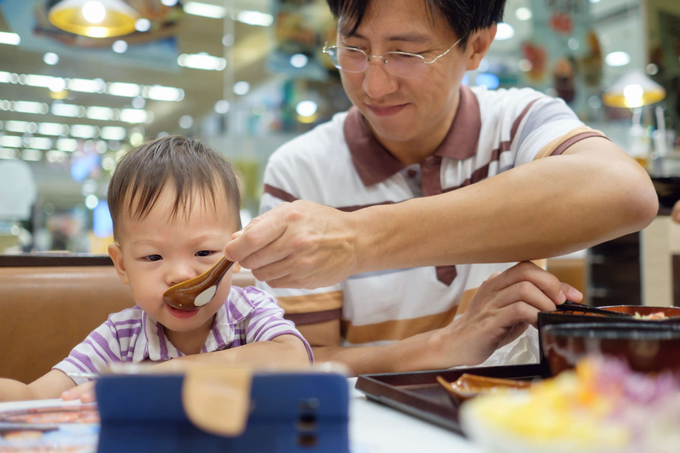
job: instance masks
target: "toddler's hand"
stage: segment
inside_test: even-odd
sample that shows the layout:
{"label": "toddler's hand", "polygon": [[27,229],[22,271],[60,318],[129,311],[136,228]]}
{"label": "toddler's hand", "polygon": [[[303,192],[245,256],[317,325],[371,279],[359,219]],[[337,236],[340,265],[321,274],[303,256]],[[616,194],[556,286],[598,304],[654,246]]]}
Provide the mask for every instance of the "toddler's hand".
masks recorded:
{"label": "toddler's hand", "polygon": [[85,383],[66,391],[64,391],[61,395],[62,400],[75,400],[79,399],[83,403],[90,403],[96,401],[94,390],[95,381],[90,381]]}

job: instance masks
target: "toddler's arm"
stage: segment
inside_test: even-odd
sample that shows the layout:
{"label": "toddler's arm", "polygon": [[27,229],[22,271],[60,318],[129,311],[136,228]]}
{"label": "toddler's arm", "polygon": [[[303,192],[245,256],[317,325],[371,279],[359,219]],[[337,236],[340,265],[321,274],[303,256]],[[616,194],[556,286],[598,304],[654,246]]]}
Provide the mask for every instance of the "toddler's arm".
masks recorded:
{"label": "toddler's arm", "polygon": [[76,386],[72,379],[62,372],[57,370],[53,370],[30,384],[25,384],[21,382],[9,379],[0,378],[0,401],[15,401],[59,398],[63,392]]}

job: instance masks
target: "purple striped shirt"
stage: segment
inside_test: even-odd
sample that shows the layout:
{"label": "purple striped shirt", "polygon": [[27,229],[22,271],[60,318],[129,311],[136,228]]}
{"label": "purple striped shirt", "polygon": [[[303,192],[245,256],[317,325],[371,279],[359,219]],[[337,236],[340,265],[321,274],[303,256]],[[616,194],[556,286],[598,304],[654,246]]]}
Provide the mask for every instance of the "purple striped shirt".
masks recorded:
{"label": "purple striped shirt", "polygon": [[[108,316],[108,320],[96,329],[81,343],[70,352],[69,356],[52,368],[67,373],[80,373],[85,372],[100,373],[108,364],[124,362],[137,363],[148,361],[157,362],[184,356],[167,338],[161,325],[148,315],[140,307],[136,306]],[[296,329],[294,323],[283,318],[284,313],[274,298],[261,290],[253,287],[240,288],[232,287],[226,303],[217,311],[212,329],[209,333],[201,353],[213,352],[262,341],[270,341],[281,334],[295,335],[304,343],[311,361],[313,361],[312,350],[308,343]],[[86,382],[88,378],[72,378],[77,385]]]}

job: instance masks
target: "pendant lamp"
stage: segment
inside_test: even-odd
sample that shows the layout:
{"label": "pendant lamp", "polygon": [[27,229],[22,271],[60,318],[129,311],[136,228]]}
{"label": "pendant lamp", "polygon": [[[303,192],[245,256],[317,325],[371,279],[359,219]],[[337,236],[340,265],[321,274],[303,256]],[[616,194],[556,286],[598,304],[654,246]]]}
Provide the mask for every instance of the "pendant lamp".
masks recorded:
{"label": "pendant lamp", "polygon": [[658,102],[664,99],[666,95],[665,89],[660,85],[652,80],[640,70],[633,70],[625,75],[620,79],[608,90],[603,95],[602,100],[604,104],[612,107],[629,108],[635,108]]}
{"label": "pendant lamp", "polygon": [[56,27],[71,33],[96,38],[105,38],[125,35],[135,31],[135,23],[141,17],[135,10],[122,0],[51,0],[48,16],[49,21]]}

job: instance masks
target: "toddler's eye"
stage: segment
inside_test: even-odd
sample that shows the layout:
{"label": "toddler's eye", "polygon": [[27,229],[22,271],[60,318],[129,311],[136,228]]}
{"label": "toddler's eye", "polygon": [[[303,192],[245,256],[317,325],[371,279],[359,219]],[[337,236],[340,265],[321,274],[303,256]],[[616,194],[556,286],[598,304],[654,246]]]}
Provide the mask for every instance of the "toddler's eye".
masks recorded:
{"label": "toddler's eye", "polygon": [[163,258],[159,255],[155,254],[156,255],[150,255],[146,257],[145,258],[150,261],[152,261],[152,262],[161,260]]}
{"label": "toddler's eye", "polygon": [[212,251],[204,250],[196,253],[196,256],[205,257],[209,256],[213,253]]}

